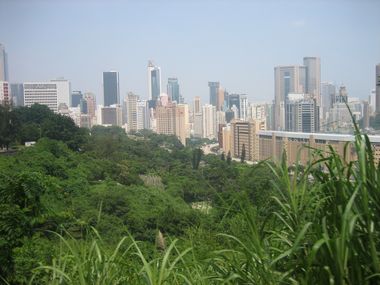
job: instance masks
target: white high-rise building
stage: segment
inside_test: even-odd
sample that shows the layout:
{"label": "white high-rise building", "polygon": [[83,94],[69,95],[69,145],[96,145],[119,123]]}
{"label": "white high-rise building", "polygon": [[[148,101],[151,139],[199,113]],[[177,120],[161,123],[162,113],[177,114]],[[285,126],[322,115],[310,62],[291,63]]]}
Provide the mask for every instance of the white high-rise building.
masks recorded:
{"label": "white high-rise building", "polygon": [[149,113],[148,102],[145,100],[141,100],[137,101],[137,130],[148,129],[149,129]]}
{"label": "white high-rise building", "polygon": [[193,136],[199,138],[201,138],[203,135],[203,117],[202,113],[195,113],[194,115],[193,132]]}
{"label": "white high-rise building", "polygon": [[11,95],[10,84],[6,81],[0,81],[0,105],[7,105],[11,104],[12,100]]}
{"label": "white high-rise building", "polygon": [[53,112],[58,112],[60,108],[65,109],[70,106],[70,96],[71,92],[70,81],[62,79],[54,80],[48,82],[26,82],[23,84],[24,94],[24,106],[30,106],[36,103],[48,106]]}
{"label": "white high-rise building", "polygon": [[373,115],[376,111],[376,90],[374,89],[372,90],[371,91],[371,92],[369,96],[369,101],[370,115]]}
{"label": "white high-rise building", "polygon": [[157,101],[159,98],[162,91],[161,88],[161,71],[159,66],[154,65],[152,61],[149,61],[147,71],[148,69],[148,92],[149,100],[153,100]]}
{"label": "white high-rise building", "polygon": [[239,117],[241,120],[246,121],[248,118],[247,111],[248,113],[248,104],[247,95],[243,94],[240,94],[240,105],[239,112],[240,116]]}
{"label": "white high-rise building", "polygon": [[130,91],[127,95],[127,114],[128,118],[127,119],[128,123],[128,127],[127,128],[128,132],[135,131],[139,130],[138,129],[137,125],[138,120],[137,109],[137,102],[139,98],[139,96],[134,94],[131,92]]}
{"label": "white high-rise building", "polygon": [[216,113],[216,106],[211,105],[209,104],[205,104],[202,108],[203,119],[202,122],[203,138],[214,139],[217,137]]}

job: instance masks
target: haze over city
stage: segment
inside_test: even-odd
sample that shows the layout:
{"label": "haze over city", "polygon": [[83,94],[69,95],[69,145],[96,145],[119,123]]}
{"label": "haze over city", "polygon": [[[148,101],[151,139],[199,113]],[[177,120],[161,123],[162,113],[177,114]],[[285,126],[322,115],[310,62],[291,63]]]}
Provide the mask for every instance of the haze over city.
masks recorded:
{"label": "haze over city", "polygon": [[120,75],[120,97],[124,98],[127,92],[132,91],[144,98],[148,98],[147,75],[146,71],[148,60],[152,60],[161,67],[163,87],[169,77],[178,77],[182,95],[188,103],[197,95],[206,103],[209,95],[208,81],[219,81],[227,91],[247,94],[250,101],[271,101],[274,97],[273,66],[302,64],[302,56],[317,56],[321,58],[321,80],[345,85],[350,96],[366,99],[375,86],[373,72],[375,64],[380,63],[379,1],[289,1],[285,3],[277,1],[75,1],[8,1],[0,0],[0,39],[8,51],[9,77],[12,82],[45,81],[59,77],[70,79],[73,90],[93,91],[96,95],[98,102],[102,104],[102,71],[117,70]]}

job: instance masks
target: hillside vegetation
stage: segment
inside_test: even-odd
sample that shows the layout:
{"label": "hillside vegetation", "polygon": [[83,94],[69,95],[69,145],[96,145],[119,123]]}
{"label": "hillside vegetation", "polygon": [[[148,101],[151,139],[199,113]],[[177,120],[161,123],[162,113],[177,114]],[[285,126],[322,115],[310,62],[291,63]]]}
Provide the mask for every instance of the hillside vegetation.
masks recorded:
{"label": "hillside vegetation", "polygon": [[[130,136],[118,127],[94,127],[90,132],[77,128],[71,120],[51,112],[42,106],[35,105],[30,108],[0,111],[0,144],[6,148],[18,147],[18,151],[10,155],[0,154],[0,281],[7,284],[259,284],[380,284],[379,242],[380,224],[380,169],[373,161],[372,149],[367,137],[357,134],[355,145],[359,160],[348,163],[331,149],[329,153],[314,152],[318,160],[314,165],[289,169],[284,163],[276,165],[268,161],[251,166],[213,155],[204,156],[194,143],[191,147],[183,147],[176,137],[159,135],[146,131]],[[19,147],[24,141],[38,140],[35,146],[27,148]]]}

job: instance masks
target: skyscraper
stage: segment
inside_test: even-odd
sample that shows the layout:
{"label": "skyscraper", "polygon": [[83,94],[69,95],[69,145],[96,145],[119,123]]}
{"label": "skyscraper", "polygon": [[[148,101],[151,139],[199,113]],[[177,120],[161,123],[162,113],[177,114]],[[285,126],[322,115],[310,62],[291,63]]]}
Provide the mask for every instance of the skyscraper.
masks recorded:
{"label": "skyscraper", "polygon": [[375,78],[376,86],[376,113],[380,113],[380,64],[376,65],[376,80]]}
{"label": "skyscraper", "polygon": [[139,98],[138,95],[136,95],[131,92],[129,92],[127,96],[127,108],[128,120],[127,118],[128,124],[128,132],[135,131],[137,131],[137,102]]}
{"label": "skyscraper", "polygon": [[306,85],[306,66],[301,66],[296,65],[292,66],[281,66],[275,67],[274,71],[275,79],[275,99],[274,122],[274,126],[273,126],[275,130],[285,130],[285,111],[280,109],[284,107],[286,102],[288,98],[288,93],[305,93]]}
{"label": "skyscraper", "polygon": [[9,83],[6,81],[0,81],[0,105],[10,105],[11,103],[11,92]]}
{"label": "skyscraper", "polygon": [[212,105],[208,104],[205,104],[202,108],[202,124],[203,138],[214,139],[217,137],[216,115],[216,107]]}
{"label": "skyscraper", "polygon": [[220,84],[219,82],[208,82],[209,89],[210,105],[217,107],[218,105],[218,99]]}
{"label": "skyscraper", "polygon": [[83,99],[83,95],[81,91],[72,91],[71,96],[71,107],[77,107],[80,103],[81,99]]}
{"label": "skyscraper", "polygon": [[60,106],[63,108],[68,108],[70,105],[70,96],[71,92],[70,81],[62,79],[58,79],[56,80],[52,80],[49,82],[26,82],[23,84],[24,96],[24,106],[30,106],[36,103],[48,106],[52,110],[55,112],[59,112]]}
{"label": "skyscraper", "polygon": [[161,92],[161,78],[160,67],[154,65],[152,61],[148,61],[148,90],[149,100],[157,101],[159,99]]}
{"label": "skyscraper", "polygon": [[24,95],[23,84],[21,83],[15,83],[10,85],[11,91],[11,95],[13,103],[16,106],[23,106],[24,104]]}
{"label": "skyscraper", "polygon": [[167,93],[172,102],[177,102],[177,104],[181,103],[180,100],[180,94],[178,80],[177,78],[168,78],[167,91]]}
{"label": "skyscraper", "polygon": [[110,106],[114,104],[120,104],[119,83],[119,73],[116,71],[109,71],[107,72],[103,72],[103,90],[104,102],[104,106]]}
{"label": "skyscraper", "polygon": [[200,98],[199,96],[195,96],[194,101],[194,107],[193,111],[195,115],[196,114],[201,113],[201,107]]}
{"label": "skyscraper", "polygon": [[7,81],[9,80],[8,75],[8,63],[7,52],[6,54],[4,45],[0,44],[0,81]]}
{"label": "skyscraper", "polygon": [[246,121],[248,117],[247,115],[248,107],[248,102],[247,95],[243,94],[241,94],[240,97],[240,104],[239,113],[240,119]]}
{"label": "skyscraper", "polygon": [[311,95],[312,95],[312,97],[316,99],[317,106],[321,106],[320,89],[321,79],[321,75],[320,58],[316,57],[304,57],[303,59],[303,63],[306,68],[306,84],[305,93]]}
{"label": "skyscraper", "polygon": [[322,82],[321,85],[321,103],[320,107],[321,107],[322,116],[321,116],[323,120],[327,120],[326,115],[332,107],[333,102],[333,98],[335,98],[336,92],[336,87],[334,84],[327,82]]}
{"label": "skyscraper", "polygon": [[189,114],[188,105],[186,104],[179,104],[176,106],[175,121],[175,133],[178,138],[185,147],[186,145],[186,140],[189,136]]}

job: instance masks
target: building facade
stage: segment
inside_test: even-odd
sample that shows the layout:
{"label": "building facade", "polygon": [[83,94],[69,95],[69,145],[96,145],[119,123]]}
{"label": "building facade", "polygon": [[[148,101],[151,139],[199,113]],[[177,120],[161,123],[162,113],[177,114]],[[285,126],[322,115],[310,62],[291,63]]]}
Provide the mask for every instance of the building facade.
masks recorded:
{"label": "building facade", "polygon": [[154,65],[152,61],[148,61],[148,90],[149,100],[155,101],[159,100],[161,92],[161,70],[159,66]]}
{"label": "building facade", "polygon": [[167,93],[172,102],[176,102],[177,104],[181,103],[180,100],[180,92],[178,80],[177,78],[168,78],[167,89]]}
{"label": "building facade", "polygon": [[0,81],[0,105],[4,105],[7,106],[11,105],[12,101],[10,86],[10,84],[6,81]]}
{"label": "building facade", "polygon": [[110,106],[116,104],[120,104],[120,100],[119,81],[119,73],[116,71],[109,71],[107,72],[103,72],[103,90],[104,106]]}
{"label": "building facade", "polygon": [[0,81],[7,81],[9,80],[8,71],[8,58],[4,45],[0,44]]}

